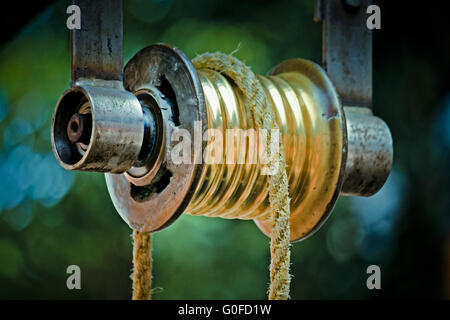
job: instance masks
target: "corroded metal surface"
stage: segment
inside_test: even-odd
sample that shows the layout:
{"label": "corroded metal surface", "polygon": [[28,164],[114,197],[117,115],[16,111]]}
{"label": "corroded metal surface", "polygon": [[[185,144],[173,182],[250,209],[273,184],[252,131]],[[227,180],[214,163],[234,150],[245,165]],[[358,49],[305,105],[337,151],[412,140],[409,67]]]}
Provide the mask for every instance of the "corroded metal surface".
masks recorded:
{"label": "corroded metal surface", "polygon": [[64,92],[57,104],[53,119],[52,130],[52,142],[55,155],[60,164],[66,169],[118,173],[122,173],[144,158],[146,148],[141,148],[150,131],[147,127],[153,123],[146,120],[139,101],[132,93],[125,90],[122,83],[123,53],[122,0],[77,0],[71,2],[81,8],[81,29],[71,30],[71,69],[72,79],[71,88]]}
{"label": "corroded metal surface", "polygon": [[92,117],[91,113],[74,113],[70,119],[67,126],[67,134],[70,142],[75,143],[79,142],[87,145],[89,144],[92,131]]}
{"label": "corroded metal surface", "polygon": [[[111,81],[96,80],[95,82],[90,81],[78,82],[76,86],[66,91],[58,102],[53,118],[52,131],[52,144],[56,158],[65,169],[72,170],[78,170],[119,173],[127,170],[132,166],[139,156],[144,135],[144,123],[141,105],[134,95],[122,88],[120,82],[111,87]],[[90,115],[91,122],[91,133],[87,144],[82,141],[72,142],[67,133],[67,127],[72,117],[77,114],[83,114]]]}
{"label": "corroded metal surface", "polygon": [[149,115],[143,119],[148,119],[152,123],[149,131],[153,131],[147,139],[145,138],[141,149],[142,159],[134,164],[125,174],[128,180],[133,184],[137,186],[145,186],[151,184],[158,172],[164,159],[166,150],[166,135],[171,133],[170,118],[171,114],[169,106],[160,92],[152,86],[151,90],[147,88],[136,91],[135,94],[143,107],[144,113]]}
{"label": "corroded metal surface", "polygon": [[[106,180],[108,189],[114,204],[121,217],[134,229],[141,231],[156,231],[169,225],[183,212],[194,194],[202,170],[201,153],[207,142],[202,142],[200,147],[196,149],[192,144],[191,163],[187,164],[183,163],[177,164],[172,161],[171,155],[173,144],[170,139],[172,131],[185,129],[194,137],[195,121],[201,122],[200,135],[207,126],[205,103],[202,88],[195,69],[189,59],[179,50],[168,45],[153,45],[142,50],[127,64],[124,74],[124,83],[126,88],[139,94],[147,89],[157,100],[163,113],[165,142],[163,156],[156,169],[148,168],[152,172],[156,171],[150,183],[142,186],[130,183],[129,175],[118,175],[106,174]],[[144,174],[142,179],[148,179],[148,175]],[[164,97],[168,101],[160,101]]]}
{"label": "corroded metal surface", "polygon": [[390,173],[393,159],[392,139],[389,129],[384,121],[372,115],[370,108],[372,107],[372,32],[366,25],[367,15],[366,11],[372,0],[315,0],[315,20],[323,23],[323,65],[336,88],[347,115],[348,145],[348,158],[346,166],[345,179],[342,192],[344,195],[369,196],[375,193],[382,187]]}
{"label": "corroded metal surface", "polygon": [[71,30],[71,59],[72,81],[74,83],[79,79],[85,79],[122,80],[123,58],[123,33],[122,0],[74,0],[72,3],[79,6],[81,11],[81,29],[77,29]]}
{"label": "corroded metal surface", "polygon": [[344,106],[372,107],[372,31],[367,28],[366,23],[367,16],[366,11],[372,0],[349,1],[333,0],[316,0],[316,5],[315,20],[323,22],[323,38],[322,42],[323,50],[323,65],[339,94],[341,101]]}
{"label": "corroded metal surface", "polygon": [[344,107],[347,122],[348,142],[348,154],[346,166],[344,182],[342,192],[345,195],[362,196],[369,196],[374,194],[383,186],[389,175],[392,166],[393,156],[393,147],[391,134],[389,129],[385,122],[381,119],[372,115],[371,110],[366,108]]}

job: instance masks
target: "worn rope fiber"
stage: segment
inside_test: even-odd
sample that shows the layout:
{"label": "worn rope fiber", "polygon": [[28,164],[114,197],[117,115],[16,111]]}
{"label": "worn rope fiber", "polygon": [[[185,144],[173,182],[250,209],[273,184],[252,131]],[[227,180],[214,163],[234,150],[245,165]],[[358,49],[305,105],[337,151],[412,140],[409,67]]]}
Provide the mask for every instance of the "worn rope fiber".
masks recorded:
{"label": "worn rope fiber", "polygon": [[133,283],[133,293],[132,300],[150,300],[151,298],[152,263],[151,250],[151,233],[145,233],[134,230],[133,233],[133,271],[132,275]]}
{"label": "worn rope fiber", "polygon": [[[290,202],[286,169],[286,164],[283,147],[281,140],[276,157],[270,157],[269,168],[276,168],[276,173],[269,176],[269,197],[271,209],[272,230],[270,246],[271,252],[269,300],[284,300],[289,299],[290,276],[289,272],[290,264],[290,229],[289,225],[290,207]],[[195,58],[193,62],[196,69],[210,69],[221,73],[232,79],[244,96],[249,107],[257,127],[267,129],[268,135],[266,150],[270,150],[271,138],[271,129],[278,129],[272,109],[268,104],[264,90],[254,73],[242,62],[233,56],[218,52],[214,53],[206,53]],[[151,299],[151,234],[134,231],[133,236],[134,241],[133,258],[134,269],[133,274],[133,300]]]}
{"label": "worn rope fiber", "polygon": [[[275,157],[270,157],[269,168],[276,168],[276,173],[269,176],[269,197],[271,209],[272,231],[270,247],[271,251],[269,300],[284,300],[289,299],[290,276],[289,272],[290,262],[290,229],[289,225],[290,209],[290,202],[286,169],[286,164],[283,146],[280,139],[279,151]],[[215,53],[206,53],[196,57],[193,61],[194,66],[197,70],[202,69],[210,69],[218,72],[230,78],[242,92],[258,128],[268,129],[267,149],[270,150],[271,138],[271,129],[279,129],[274,116],[273,111],[268,102],[263,87],[251,69],[234,56],[217,52]]]}

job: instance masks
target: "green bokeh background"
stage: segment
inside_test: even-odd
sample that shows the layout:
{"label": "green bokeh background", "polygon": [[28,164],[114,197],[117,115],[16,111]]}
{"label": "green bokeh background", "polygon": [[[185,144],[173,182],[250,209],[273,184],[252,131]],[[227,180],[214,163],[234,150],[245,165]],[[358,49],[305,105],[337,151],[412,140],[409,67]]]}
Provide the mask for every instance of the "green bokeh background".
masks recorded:
{"label": "green bokeh background", "polygon": [[[57,100],[69,84],[70,74],[69,36],[66,27],[66,1],[57,1],[34,19],[0,48],[0,299],[129,299],[131,294],[131,231],[116,212],[109,198],[102,174],[66,172],[58,166],[52,155],[50,136],[51,117]],[[375,34],[374,71],[374,111],[390,125],[395,144],[395,163],[392,175],[380,193],[369,199],[341,198],[328,222],[316,235],[292,247],[292,280],[291,295],[293,299],[308,299],[416,297],[433,298],[448,297],[449,257],[448,249],[449,221],[450,98],[448,85],[442,78],[449,65],[443,51],[437,48],[425,50],[410,36],[378,46]],[[264,73],[284,59],[300,57],[321,63],[321,26],[313,22],[313,1],[279,1],[270,3],[242,0],[238,1],[124,0],[124,53],[126,62],[140,49],[152,43],[165,42],[176,45],[190,58],[207,51],[232,52],[258,73]],[[154,299],[265,299],[268,286],[269,241],[251,221],[238,221],[182,215],[172,226],[154,235]],[[372,264],[380,265],[382,273],[382,291],[369,291],[366,286],[366,267]],[[68,290],[66,268],[73,264],[80,266],[82,273],[82,290]],[[389,30],[387,22],[378,40]]]}

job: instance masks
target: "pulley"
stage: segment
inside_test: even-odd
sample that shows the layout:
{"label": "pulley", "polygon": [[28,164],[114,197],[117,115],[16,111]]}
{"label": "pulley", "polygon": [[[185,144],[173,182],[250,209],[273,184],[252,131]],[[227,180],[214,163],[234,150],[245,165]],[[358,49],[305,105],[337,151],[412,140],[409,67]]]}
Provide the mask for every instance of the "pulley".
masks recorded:
{"label": "pulley", "polygon": [[[338,1],[316,0],[316,21],[323,21],[324,62],[325,70],[313,62],[301,59],[286,60],[264,75],[255,76],[248,67],[233,57],[220,54],[197,57],[193,64],[179,49],[167,44],[152,45],[141,50],[131,59],[123,71],[122,0],[77,1],[84,13],[84,28],[72,31],[72,85],[58,101],[52,122],[52,142],[55,155],[60,164],[68,170],[104,172],[109,193],[116,209],[126,223],[133,229],[134,248],[133,299],[149,299],[151,291],[151,233],[167,227],[183,213],[232,219],[252,219],[271,240],[271,255],[269,299],[289,299],[290,269],[289,243],[306,238],[318,230],[330,214],[339,195],[370,196],[380,189],[389,175],[393,159],[392,137],[385,122],[372,114],[372,45],[370,32],[365,28],[363,11]],[[351,28],[351,37],[346,36]]]}
{"label": "pulley", "polygon": [[[223,162],[205,163],[203,155],[211,136],[191,144],[190,163],[176,163],[173,158],[174,148],[179,141],[173,139],[174,134],[184,129],[190,137],[203,136],[206,129],[218,129],[227,140],[226,130],[241,129],[248,130],[256,127],[241,93],[230,79],[213,70],[196,70],[189,59],[178,49],[169,45],[157,44],[143,49],[129,62],[124,71],[124,89],[119,83],[108,81],[81,81],[65,93],[58,103],[53,121],[53,144],[56,157],[63,167],[70,169],[105,172],[108,189],[114,204],[121,217],[134,229],[147,232],[158,231],[168,226],[182,213],[226,218],[253,219],[261,230],[269,236],[271,232],[269,199],[267,190],[268,176],[261,174],[261,163],[227,163],[225,157],[228,145],[224,142]],[[373,194],[383,185],[389,173],[392,161],[392,139],[387,125],[367,108],[343,107],[333,84],[323,69],[315,63],[300,59],[292,59],[279,64],[266,76],[258,76],[280,128],[287,164],[291,202],[291,241],[301,240],[316,231],[328,217],[340,193],[367,196]],[[261,142],[259,137],[253,145],[245,141],[237,147],[237,156],[246,159],[257,153]],[[84,129],[91,135],[87,140]]]}

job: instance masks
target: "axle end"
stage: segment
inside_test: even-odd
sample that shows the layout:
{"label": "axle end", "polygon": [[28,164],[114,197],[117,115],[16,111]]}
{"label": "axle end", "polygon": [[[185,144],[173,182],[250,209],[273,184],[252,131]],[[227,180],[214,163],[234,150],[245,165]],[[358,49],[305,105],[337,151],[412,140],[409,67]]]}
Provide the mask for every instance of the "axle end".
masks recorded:
{"label": "axle end", "polygon": [[81,83],[65,92],[57,103],[52,125],[52,143],[55,156],[58,161],[65,169],[74,170],[119,173],[127,171],[139,158],[144,138],[144,115],[139,101],[134,95],[111,81],[99,81],[94,84],[88,83]]}

